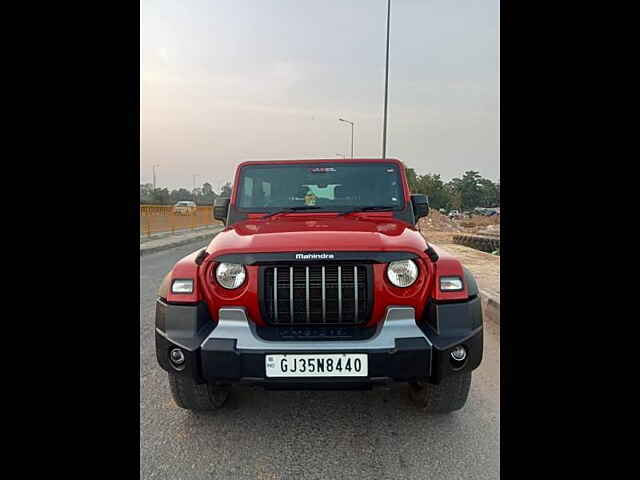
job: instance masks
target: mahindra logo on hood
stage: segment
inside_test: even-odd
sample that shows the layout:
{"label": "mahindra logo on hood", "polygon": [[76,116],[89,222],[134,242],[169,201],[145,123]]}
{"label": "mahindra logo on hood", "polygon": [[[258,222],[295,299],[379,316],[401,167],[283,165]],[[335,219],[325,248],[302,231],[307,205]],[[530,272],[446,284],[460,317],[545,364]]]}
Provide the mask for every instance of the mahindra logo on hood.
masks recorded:
{"label": "mahindra logo on hood", "polygon": [[311,253],[307,254],[299,253],[295,256],[296,260],[306,260],[327,259],[334,259],[334,254],[332,253]]}

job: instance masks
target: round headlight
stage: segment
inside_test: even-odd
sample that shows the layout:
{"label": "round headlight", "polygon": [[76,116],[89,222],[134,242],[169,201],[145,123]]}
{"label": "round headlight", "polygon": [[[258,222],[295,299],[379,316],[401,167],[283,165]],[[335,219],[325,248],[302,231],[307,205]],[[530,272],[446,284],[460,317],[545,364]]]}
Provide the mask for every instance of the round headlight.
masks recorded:
{"label": "round headlight", "polygon": [[246,275],[245,267],[241,264],[227,263],[220,263],[216,269],[216,279],[221,286],[227,289],[234,289],[240,287],[244,282]]}
{"label": "round headlight", "polygon": [[416,281],[418,274],[418,268],[414,261],[410,260],[403,260],[399,261],[395,261],[390,263],[387,269],[387,277],[392,284],[398,287],[407,287],[411,285]]}

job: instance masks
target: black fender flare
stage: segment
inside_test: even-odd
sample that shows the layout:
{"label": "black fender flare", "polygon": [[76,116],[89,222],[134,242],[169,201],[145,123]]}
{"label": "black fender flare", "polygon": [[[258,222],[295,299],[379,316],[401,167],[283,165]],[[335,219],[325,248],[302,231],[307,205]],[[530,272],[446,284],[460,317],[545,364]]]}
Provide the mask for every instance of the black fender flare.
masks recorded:
{"label": "black fender flare", "polygon": [[468,268],[463,266],[464,277],[464,281],[466,285],[469,298],[473,298],[479,295],[479,288],[475,279],[471,272]]}

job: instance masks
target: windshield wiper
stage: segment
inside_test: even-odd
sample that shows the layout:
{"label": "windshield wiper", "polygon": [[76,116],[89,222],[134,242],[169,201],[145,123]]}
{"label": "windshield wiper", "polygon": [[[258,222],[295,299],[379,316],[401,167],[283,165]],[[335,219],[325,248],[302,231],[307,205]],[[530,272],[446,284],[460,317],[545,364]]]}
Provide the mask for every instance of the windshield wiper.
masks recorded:
{"label": "windshield wiper", "polygon": [[339,213],[338,216],[345,215],[352,213],[370,211],[388,211],[393,210],[394,207],[390,206],[366,206],[362,207],[357,207],[347,211]]}
{"label": "windshield wiper", "polygon": [[311,210],[315,209],[319,209],[322,207],[316,206],[311,206],[305,205],[307,206],[297,206],[285,208],[268,214],[260,218],[267,218],[275,215],[299,211]]}

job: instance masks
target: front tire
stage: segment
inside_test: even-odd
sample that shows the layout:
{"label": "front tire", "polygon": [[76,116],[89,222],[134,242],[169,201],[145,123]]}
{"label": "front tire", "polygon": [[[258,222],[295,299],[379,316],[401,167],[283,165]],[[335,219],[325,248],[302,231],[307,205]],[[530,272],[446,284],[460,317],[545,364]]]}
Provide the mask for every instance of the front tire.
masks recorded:
{"label": "front tire", "polygon": [[173,399],[177,406],[185,409],[199,411],[216,410],[222,407],[228,398],[229,392],[229,388],[205,384],[198,384],[191,378],[186,376],[168,373],[170,388]]}
{"label": "front tire", "polygon": [[463,372],[444,377],[439,384],[421,383],[411,383],[409,386],[409,395],[414,404],[421,409],[429,413],[449,413],[460,409],[465,405],[470,388],[472,372]]}

